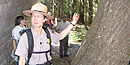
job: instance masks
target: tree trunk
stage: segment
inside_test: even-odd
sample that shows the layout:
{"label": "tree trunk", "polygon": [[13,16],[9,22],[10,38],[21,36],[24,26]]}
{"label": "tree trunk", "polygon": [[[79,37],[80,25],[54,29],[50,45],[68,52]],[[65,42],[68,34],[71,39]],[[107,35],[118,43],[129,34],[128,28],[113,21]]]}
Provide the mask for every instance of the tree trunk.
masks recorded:
{"label": "tree trunk", "polygon": [[90,25],[92,23],[93,19],[93,0],[89,0],[89,19]]}
{"label": "tree trunk", "polygon": [[[53,4],[52,9],[52,16],[54,16],[55,9]],[[52,0],[52,1],[54,5],[54,0]]]}
{"label": "tree trunk", "polygon": [[[70,12],[69,10],[68,12],[68,16],[69,22],[71,20],[70,13]],[[68,9],[70,10],[70,5],[69,6],[68,4]],[[70,4],[70,1],[68,0],[68,3]]]}
{"label": "tree trunk", "polygon": [[83,23],[84,21],[84,0],[82,0],[82,6],[83,18]]}
{"label": "tree trunk", "polygon": [[45,2],[46,7],[47,5],[48,11],[49,13],[50,11],[50,7],[51,5],[50,0],[44,0]]}
{"label": "tree trunk", "polygon": [[89,20],[88,19],[87,13],[88,9],[88,5],[87,7],[88,3],[87,5],[87,0],[85,2],[85,12],[86,10],[85,15],[85,21]]}
{"label": "tree trunk", "polygon": [[92,23],[90,28],[87,33],[83,43],[82,44],[75,57],[71,63],[71,65],[128,65],[128,64],[130,60],[130,0],[100,0],[98,8],[96,15],[94,19],[94,22]]}
{"label": "tree trunk", "polygon": [[[63,9],[64,6],[63,6],[63,0],[61,0],[62,6],[61,7],[62,7],[62,13],[61,13],[61,16],[63,16],[63,11],[64,9]],[[61,18],[62,18],[62,17]]]}
{"label": "tree trunk", "polygon": [[73,2],[72,6],[73,10],[74,13],[76,10],[76,2],[77,4],[76,0],[72,0]]}
{"label": "tree trunk", "polygon": [[38,3],[41,3],[41,0],[38,0]]}
{"label": "tree trunk", "polygon": [[60,5],[59,3],[58,6],[59,4],[58,11],[59,9],[58,14],[59,19],[61,16],[60,11],[61,13],[60,8],[61,10]]}

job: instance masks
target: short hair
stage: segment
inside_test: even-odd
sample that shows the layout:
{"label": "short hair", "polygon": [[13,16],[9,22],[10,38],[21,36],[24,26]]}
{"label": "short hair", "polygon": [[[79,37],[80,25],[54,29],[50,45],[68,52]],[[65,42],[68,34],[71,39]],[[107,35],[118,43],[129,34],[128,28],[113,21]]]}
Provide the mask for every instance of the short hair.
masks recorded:
{"label": "short hair", "polygon": [[22,19],[23,21],[24,17],[22,16],[17,16],[15,20],[15,26],[20,25]]}
{"label": "short hair", "polygon": [[64,16],[61,18],[66,18],[68,16]]}

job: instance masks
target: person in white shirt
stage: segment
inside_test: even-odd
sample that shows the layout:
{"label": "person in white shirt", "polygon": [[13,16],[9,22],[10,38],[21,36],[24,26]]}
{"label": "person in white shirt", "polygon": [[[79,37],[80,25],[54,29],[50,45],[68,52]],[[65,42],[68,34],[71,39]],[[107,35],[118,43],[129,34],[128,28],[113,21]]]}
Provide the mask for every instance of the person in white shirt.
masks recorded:
{"label": "person in white shirt", "polygon": [[[69,57],[68,53],[67,55],[68,45],[68,40],[69,36],[67,35],[64,39],[60,40],[60,49],[59,50],[60,54],[60,58],[63,58],[63,53],[64,55],[64,57]],[[67,20],[66,22],[67,18],[67,16],[63,16],[62,20],[63,19],[59,24],[58,22],[58,24],[55,28],[56,32],[60,33],[62,31],[70,24]]]}
{"label": "person in white shirt", "polygon": [[19,40],[19,39],[21,35],[20,33],[24,30],[26,29],[24,25],[25,24],[25,20],[23,16],[17,16],[15,20],[15,26],[12,31],[12,36],[13,44],[13,48],[11,56],[15,61],[15,65],[18,65],[18,56],[17,56],[14,54],[16,50]]}

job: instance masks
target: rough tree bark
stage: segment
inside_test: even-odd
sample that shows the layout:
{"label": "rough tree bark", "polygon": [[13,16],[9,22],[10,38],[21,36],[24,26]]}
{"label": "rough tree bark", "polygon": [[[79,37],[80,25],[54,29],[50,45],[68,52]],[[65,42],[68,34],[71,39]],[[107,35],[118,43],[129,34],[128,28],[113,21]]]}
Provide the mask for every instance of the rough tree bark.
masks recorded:
{"label": "rough tree bark", "polygon": [[100,0],[97,13],[94,19],[94,21],[91,26],[87,34],[86,33],[86,38],[85,38],[83,43],[82,44],[75,57],[71,63],[71,65],[127,65],[129,63],[130,59],[130,0]]}

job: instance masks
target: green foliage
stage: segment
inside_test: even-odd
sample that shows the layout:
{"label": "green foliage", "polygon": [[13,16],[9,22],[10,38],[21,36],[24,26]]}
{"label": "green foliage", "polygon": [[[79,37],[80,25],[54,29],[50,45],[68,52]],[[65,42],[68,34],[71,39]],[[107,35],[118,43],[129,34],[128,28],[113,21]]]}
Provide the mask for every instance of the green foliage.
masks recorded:
{"label": "green foliage", "polygon": [[69,34],[73,40],[74,41],[81,41],[85,38],[86,34],[88,31],[84,28],[85,26],[84,25],[80,25],[80,28],[76,31],[72,31],[71,34]]}
{"label": "green foliage", "polygon": [[[90,5],[89,1],[91,1],[91,0],[84,0],[84,3],[83,0],[55,0],[50,0],[51,6],[52,4],[50,11],[52,11],[52,6],[54,6],[54,17],[62,18],[63,15],[67,15],[67,17],[71,17],[66,19],[71,20],[73,12],[77,11],[76,12],[78,13],[83,12],[84,15],[82,15],[84,19],[82,19],[86,24],[86,22],[91,24],[95,15],[95,13],[96,13],[99,0],[92,0],[92,5],[94,5],[92,7],[88,5]],[[73,31],[72,34],[69,35],[72,35],[72,39],[74,40],[78,39],[77,40],[83,39],[84,38],[86,33],[87,33],[87,31],[85,27],[85,24],[81,25],[79,30],[77,31]],[[40,0],[43,2],[44,2],[44,0]],[[52,1],[53,1],[55,2],[53,3]],[[83,8],[84,5],[84,10]],[[90,10],[91,8],[91,12]],[[79,21],[81,21],[80,19]],[[87,27],[87,24],[86,25]]]}
{"label": "green foliage", "polygon": [[44,3],[44,0],[41,0],[41,3]]}
{"label": "green foliage", "polygon": [[[63,15],[68,15],[66,16],[72,18],[73,11],[74,13],[76,10],[77,13],[82,12],[83,12],[84,15],[88,15],[87,17],[89,17],[87,19],[82,19],[85,21],[83,22],[85,22],[91,19],[88,19],[90,17],[92,17],[92,19],[90,20],[94,20],[93,19],[97,10],[97,8],[99,0],[92,0],[93,3],[91,4],[94,6],[90,7],[89,4],[90,6],[89,1],[91,0],[84,0],[84,1],[83,3],[83,0],[54,0],[54,3],[52,2],[53,0],[50,0],[51,4],[52,5],[50,11],[52,11],[52,7],[54,5],[54,16],[60,18],[62,18]],[[88,13],[90,12],[89,9],[90,8],[93,10],[91,12],[93,13]],[[70,20],[72,19],[67,18]],[[83,5],[84,6],[84,10],[83,7]],[[43,1],[45,0],[40,0]],[[85,18],[86,16],[83,17]],[[84,5],[82,4],[84,3]],[[91,22],[93,21],[91,21],[89,21]]]}
{"label": "green foliage", "polygon": [[69,37],[70,35],[73,40],[74,42],[77,38],[77,34],[76,36],[77,31],[72,31],[71,34],[69,34]]}
{"label": "green foliage", "polygon": [[78,33],[78,38],[82,40],[83,40],[85,36],[88,31],[86,30],[84,25],[82,25],[81,24],[80,29]]}
{"label": "green foliage", "polygon": [[[99,0],[84,0],[84,3],[83,0],[51,0],[49,1],[51,4],[50,9],[51,13],[53,11],[52,6],[54,6],[54,17],[62,18],[63,15],[67,15],[69,18],[66,19],[71,20],[72,16],[72,14],[76,11],[78,13],[83,12],[84,15],[82,15],[84,19],[81,19],[84,20],[85,23],[87,22],[88,23],[92,23],[94,17],[97,10],[97,8]],[[85,29],[85,24],[83,24],[84,25],[80,25],[80,29],[76,30],[77,31],[72,31],[72,33],[70,35],[74,41],[79,40],[83,40],[87,32],[86,27]],[[93,4],[92,8],[91,6],[88,5],[90,5],[89,1],[92,1],[92,6]],[[45,3],[43,2],[47,0],[41,0],[42,3]],[[79,20],[80,23],[82,21],[80,20]],[[89,7],[91,10],[90,12]],[[84,5],[84,9],[83,7]]]}

